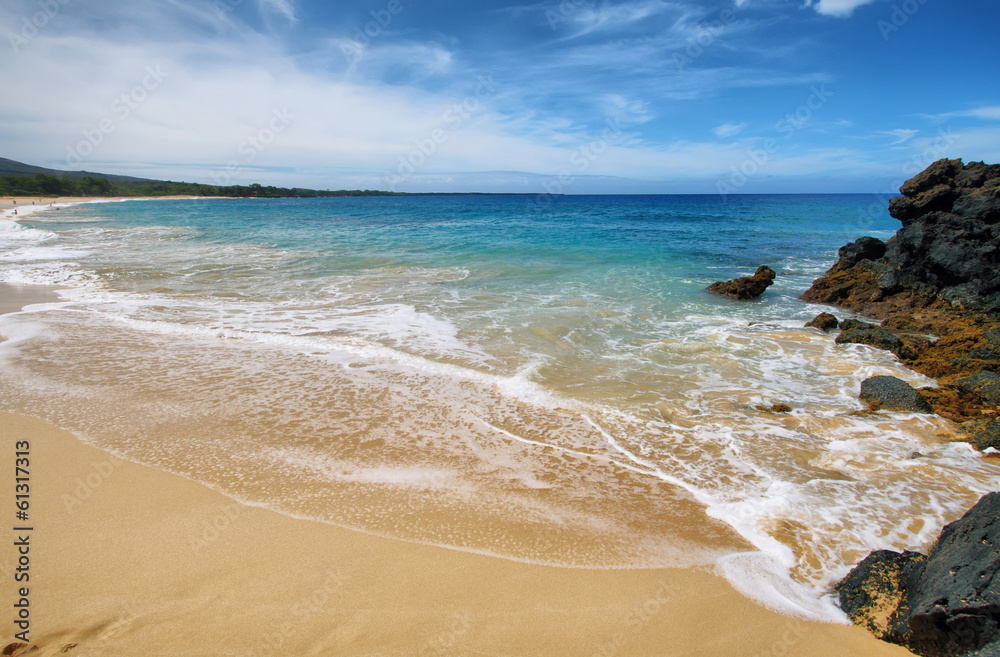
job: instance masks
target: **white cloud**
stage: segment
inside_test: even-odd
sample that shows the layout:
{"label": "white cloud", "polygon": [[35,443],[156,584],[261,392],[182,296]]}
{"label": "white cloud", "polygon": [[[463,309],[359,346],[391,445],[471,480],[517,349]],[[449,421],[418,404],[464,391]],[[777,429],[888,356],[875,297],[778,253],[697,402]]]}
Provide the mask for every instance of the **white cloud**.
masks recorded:
{"label": "white cloud", "polygon": [[[325,188],[351,187],[387,188],[385,174],[397,171],[401,160],[421,161],[407,184],[485,186],[487,179],[529,192],[542,191],[538,182],[567,172],[580,183],[566,191],[587,192],[588,178],[653,180],[713,192],[716,180],[744,161],[753,138],[727,139],[744,133],[747,123],[718,124],[702,141],[668,138],[660,142],[629,128],[604,145],[605,117],[621,117],[617,125],[640,125],[674,109],[657,100],[696,96],[732,87],[805,85],[827,81],[823,75],[731,67],[697,68],[681,76],[652,77],[665,45],[636,39],[627,53],[620,42],[573,47],[523,70],[523,78],[496,72],[496,90],[476,95],[479,76],[459,49],[392,35],[371,41],[356,69],[349,69],[339,41],[326,42],[326,52],[290,54],[280,39],[255,32],[233,14],[175,12],[176,3],[114,0],[133,9],[129,29],[87,28],[92,9],[66,5],[64,21],[38,34],[19,57],[2,60],[0,85],[18,92],[0,95],[0,140],[6,157],[64,169],[67,150],[87,140],[106,118],[112,127],[77,168],[152,177],[212,182],[212,175],[234,160],[241,168],[233,183],[257,182]],[[791,141],[774,155],[746,190],[776,189],[783,180],[857,178],[898,170],[931,132],[913,133],[900,129],[885,133],[906,147],[851,150]],[[575,74],[581,70],[602,67],[633,71],[645,65],[651,73],[643,88],[606,85],[595,95],[593,83]],[[1000,130],[956,137],[958,146],[949,155],[999,160]],[[151,66],[166,74],[124,118],[112,110],[114,101],[140,87]],[[617,26],[666,4],[634,2],[616,20],[610,8],[597,24]],[[295,6],[280,0],[262,0],[279,19],[295,17]],[[958,114],[992,121],[1000,119],[1000,107],[979,107]],[[267,132],[276,111],[293,115],[288,125],[274,135]],[[574,97],[581,102],[554,107],[547,102],[550,97]],[[245,149],[249,137],[268,142],[260,149]],[[431,79],[424,90],[418,88],[421,76]]]}
{"label": "white cloud", "polygon": [[725,123],[712,129],[712,132],[721,138],[726,138],[734,136],[740,133],[747,127],[746,123],[733,124],[731,123]]}
{"label": "white cloud", "polygon": [[985,120],[1000,121],[1000,106],[993,106],[989,107],[982,107],[964,111],[952,113],[951,116],[959,116],[977,118]]}
{"label": "white cloud", "polygon": [[613,120],[620,125],[628,125],[633,126],[648,122],[655,117],[647,102],[628,98],[620,94],[606,94],[601,97],[599,104],[605,116]]}
{"label": "white cloud", "polygon": [[854,10],[859,7],[875,1],[873,0],[819,0],[812,5],[818,13],[825,15],[837,17],[847,17],[851,16]]}
{"label": "white cloud", "polygon": [[632,0],[634,1],[614,4],[604,3],[594,7],[581,7],[572,9],[567,18],[578,27],[578,31],[571,36],[578,37],[600,31],[610,31],[617,30],[647,19],[672,8],[672,4],[659,0]]}
{"label": "white cloud", "polygon": [[392,41],[373,43],[359,51],[356,59],[353,63],[358,71],[372,79],[383,79],[391,74],[398,78],[403,75],[407,80],[421,79],[428,76],[445,74],[450,71],[454,62],[453,53],[438,43],[396,40]]}
{"label": "white cloud", "polygon": [[938,114],[917,114],[917,116],[937,122],[944,121],[955,118],[973,118],[988,121],[1000,121],[1000,106],[983,106],[976,108],[949,112]]}
{"label": "white cloud", "polygon": [[881,133],[895,138],[895,141],[889,144],[891,146],[902,144],[914,138],[921,131],[912,129],[894,129],[896,130],[885,131]]}
{"label": "white cloud", "polygon": [[278,14],[285,18],[290,24],[294,24],[298,22],[295,10],[290,0],[260,0],[260,5],[263,10]]}

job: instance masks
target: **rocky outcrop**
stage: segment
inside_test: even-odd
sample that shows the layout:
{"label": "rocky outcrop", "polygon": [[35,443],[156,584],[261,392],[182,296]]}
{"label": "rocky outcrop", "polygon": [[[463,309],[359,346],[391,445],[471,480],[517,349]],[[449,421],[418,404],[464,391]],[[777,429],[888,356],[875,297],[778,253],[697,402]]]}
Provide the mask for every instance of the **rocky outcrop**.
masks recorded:
{"label": "rocky outcrop", "polygon": [[1000,296],[1000,165],[989,166],[979,161],[963,166],[962,160],[940,160],[904,184],[900,190],[903,196],[891,199],[889,213],[904,225],[887,245],[886,259],[898,274],[899,286],[912,288],[924,284],[955,305],[976,305]]}
{"label": "rocky outcrop", "polygon": [[874,552],[858,565],[838,586],[841,607],[854,622],[865,626],[880,638],[904,646],[923,657],[953,657],[984,649],[983,655],[997,654],[1000,643],[1000,537],[1000,493],[990,493],[984,497],[962,518],[946,526],[926,558],[916,553]]}
{"label": "rocky outcrop", "polygon": [[1000,405],[1000,376],[992,372],[977,372],[969,376],[956,381],[955,386],[960,392],[977,396],[982,403],[992,405]]}
{"label": "rocky outcrop", "polygon": [[860,399],[868,403],[873,410],[896,410],[923,413],[932,413],[933,409],[930,404],[918,391],[901,379],[890,376],[876,376],[863,381],[861,388]]}
{"label": "rocky outcrop", "polygon": [[982,418],[984,419],[971,420],[960,425],[966,440],[979,450],[984,451],[990,448],[1000,450],[1000,421],[990,418]]}
{"label": "rocky outcrop", "polygon": [[873,237],[861,237],[853,243],[846,245],[839,250],[838,254],[839,258],[836,266],[842,269],[848,269],[863,261],[876,261],[882,258],[886,252],[886,247],[885,243],[878,239]]}
{"label": "rocky outcrop", "polygon": [[768,287],[773,284],[776,274],[773,270],[766,266],[760,266],[753,276],[737,278],[729,281],[712,283],[707,289],[707,291],[739,300],[751,300],[760,297]]}
{"label": "rocky outcrop", "polygon": [[866,344],[894,352],[909,368],[938,380],[938,387],[921,391],[936,413],[960,423],[972,444],[1000,447],[1000,423],[992,419],[1000,410],[1000,387],[985,374],[1000,374],[1000,166],[974,162],[966,165],[960,160],[939,160],[900,187],[902,196],[891,200],[889,211],[903,226],[888,242],[865,236],[841,248],[837,263],[804,294],[804,300],[843,307],[881,321],[880,325],[843,321],[838,342]]}
{"label": "rocky outcrop", "polygon": [[893,306],[889,298],[905,292],[904,300],[908,305],[931,306],[941,301],[948,306],[964,309],[989,307],[1000,301],[1000,166],[975,162],[965,165],[959,160],[939,160],[900,187],[901,196],[890,200],[889,213],[902,223],[902,228],[886,244],[869,236],[841,248],[837,264],[806,293],[806,300],[844,305],[869,315],[884,316]]}
{"label": "rocky outcrop", "polygon": [[891,352],[902,358],[911,356],[912,352],[897,334],[877,326],[855,320],[847,320],[842,325],[842,332],[835,340],[837,344],[862,344],[871,346]]}
{"label": "rocky outcrop", "polygon": [[839,322],[835,316],[829,313],[819,313],[812,321],[805,324],[805,327],[810,328],[816,328],[823,331],[830,331],[838,328]]}
{"label": "rocky outcrop", "polygon": [[888,550],[880,550],[871,553],[848,574],[837,587],[840,606],[854,624],[864,627],[877,637],[885,640],[890,633],[892,619],[903,599],[903,584],[904,572],[926,559],[924,555],[909,551],[901,553]]}

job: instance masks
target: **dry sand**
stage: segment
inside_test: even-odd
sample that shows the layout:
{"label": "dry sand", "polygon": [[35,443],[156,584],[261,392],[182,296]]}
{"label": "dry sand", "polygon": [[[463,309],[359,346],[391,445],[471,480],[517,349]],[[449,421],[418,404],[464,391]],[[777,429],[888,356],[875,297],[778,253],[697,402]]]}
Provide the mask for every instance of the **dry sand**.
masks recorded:
{"label": "dry sand", "polygon": [[[57,654],[69,643],[79,643],[71,655],[184,655],[657,655],[907,655],[905,650],[879,642],[861,628],[805,622],[775,614],[738,595],[721,577],[695,570],[598,571],[542,567],[371,536],[241,505],[189,480],[115,458],[42,421],[11,414],[0,414],[0,452],[8,463],[10,521],[14,523],[13,495],[14,441],[27,440],[31,443],[30,638],[43,655]],[[0,553],[7,610],[17,599],[13,579],[16,532],[7,532],[10,539]],[[4,640],[13,639],[9,623]]]}
{"label": "dry sand", "polygon": [[[382,538],[242,505],[191,480],[116,458],[41,420],[0,412],[0,471],[6,472],[7,539],[0,548],[0,603],[6,611],[2,646],[14,640],[14,614],[20,586],[29,587],[30,641],[41,649],[32,655],[255,655],[385,655],[413,657],[425,655],[649,656],[808,655],[812,657],[909,655],[904,649],[879,642],[861,628],[800,621],[774,613],[741,596],[723,579],[708,571],[689,569],[606,571],[545,567]],[[15,442],[30,441],[30,582],[15,583],[18,561],[15,509]],[[9,309],[24,303],[54,300],[48,288],[21,288],[16,299],[10,286],[0,286],[0,304]]]}

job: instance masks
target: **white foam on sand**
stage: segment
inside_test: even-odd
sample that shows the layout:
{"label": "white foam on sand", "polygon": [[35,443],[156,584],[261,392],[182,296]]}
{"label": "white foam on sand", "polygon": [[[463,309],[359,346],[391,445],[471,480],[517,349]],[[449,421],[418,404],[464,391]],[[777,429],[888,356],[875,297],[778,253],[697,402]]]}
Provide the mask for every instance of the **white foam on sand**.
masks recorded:
{"label": "white foam on sand", "polygon": [[[590,474],[606,467],[679,486],[706,507],[708,515],[729,525],[758,551],[725,556],[717,566],[739,591],[782,613],[831,622],[845,620],[828,595],[832,585],[864,553],[873,549],[918,549],[936,538],[946,518],[963,512],[971,499],[998,486],[1000,467],[963,444],[943,442],[944,421],[906,412],[855,418],[861,380],[878,373],[898,376],[919,387],[934,382],[904,369],[891,354],[859,345],[837,346],[831,336],[802,328],[803,319],[785,308],[778,317],[762,317],[761,306],[692,306],[688,314],[661,318],[644,310],[567,292],[579,305],[569,304],[558,294],[528,302],[513,295],[483,301],[482,316],[491,318],[492,340],[471,340],[444,303],[404,304],[407,278],[428,285],[459,283],[471,276],[462,268],[384,268],[322,284],[323,293],[279,300],[216,296],[214,283],[195,281],[205,270],[173,271],[209,259],[220,282],[245,273],[248,263],[281,262],[285,255],[237,245],[197,245],[169,252],[176,262],[156,263],[153,273],[129,264],[120,275],[164,276],[163,292],[118,290],[88,269],[88,246],[143,239],[182,242],[187,233],[175,227],[131,228],[61,244],[53,232],[22,226],[9,211],[0,216],[1,278],[11,283],[70,283],[66,304],[36,307],[30,315],[0,321],[4,338],[0,354],[9,359],[43,332],[51,311],[75,312],[98,327],[112,326],[124,336],[162,336],[162,359],[177,369],[162,378],[169,387],[199,367],[226,372],[233,357],[246,359],[244,377],[252,382],[257,361],[286,364],[282,354],[308,355],[309,367],[286,366],[275,392],[248,389],[212,400],[220,408],[252,399],[263,408],[287,408],[326,428],[324,412],[350,412],[348,391],[384,389],[400,395],[398,414],[427,415],[387,424],[386,435],[418,457],[428,445],[409,441],[408,422],[427,430],[446,452],[453,429],[467,422],[485,448],[470,439],[490,472],[533,491],[551,491],[541,465],[519,463],[512,455],[529,448],[565,457],[585,492]],[[405,488],[409,492],[470,495],[461,476],[445,467],[364,463],[332,458],[319,451],[290,448],[262,454],[294,468],[335,482]],[[515,330],[532,341],[510,368],[498,356]],[[140,351],[117,366],[139,381],[148,376],[143,359],[154,354]],[[533,310],[555,303],[567,314],[543,327],[534,325]],[[644,326],[659,339],[637,340],[620,326]],[[524,327],[508,320],[507,304],[523,304]],[[776,403],[791,403],[794,412],[785,416],[758,410]],[[191,282],[193,292],[171,290],[170,274]],[[662,565],[643,554],[625,562],[634,567]],[[197,358],[179,359],[187,342],[201,345]],[[152,407],[171,421],[191,410]],[[530,510],[539,517],[568,518],[542,505]],[[594,314],[588,303],[611,305],[607,313]],[[818,264],[800,263],[809,272]]]}

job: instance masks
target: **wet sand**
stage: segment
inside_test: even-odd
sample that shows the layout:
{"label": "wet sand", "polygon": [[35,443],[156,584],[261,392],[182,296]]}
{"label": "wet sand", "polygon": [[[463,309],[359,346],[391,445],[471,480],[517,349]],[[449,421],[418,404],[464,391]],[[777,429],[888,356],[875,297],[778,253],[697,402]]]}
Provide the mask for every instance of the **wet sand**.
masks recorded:
{"label": "wet sand", "polygon": [[138,200],[171,199],[210,198],[210,197],[176,196],[167,196],[147,198],[118,197],[22,197],[0,196],[0,211],[19,208],[46,207],[53,204],[60,205],[99,201],[117,201],[129,199]]}
{"label": "wet sand", "polygon": [[18,311],[26,305],[60,301],[55,286],[21,285],[13,285],[5,283],[0,283],[0,314],[4,314]]}
{"label": "wet sand", "polygon": [[[240,505],[190,480],[121,460],[79,442],[72,435],[36,419],[0,413],[0,442],[12,471],[15,440],[31,443],[31,640],[44,656],[58,654],[70,643],[80,644],[70,654],[123,655],[182,653],[193,655],[658,655],[907,655],[902,649],[879,642],[861,628],[806,622],[776,614],[739,595],[720,576],[694,569],[611,571],[543,567],[372,536]],[[4,601],[15,602],[13,531],[1,555]],[[9,622],[3,640],[13,639]]]}
{"label": "wet sand", "polygon": [[[857,656],[907,655],[906,650],[880,642],[860,628],[808,622],[777,614],[738,594],[727,581],[706,569],[592,570],[540,566],[378,537],[242,505],[208,488],[181,477],[116,458],[41,420],[0,412],[0,448],[8,461],[10,503],[13,508],[15,442],[30,441],[30,582],[15,583],[18,533],[11,530],[0,553],[0,603],[13,606],[23,585],[29,587],[31,641],[40,657],[68,652],[77,655],[144,655],[183,652],[190,655],[523,655],[553,656],[609,655],[766,655]],[[54,288],[0,286],[0,305],[6,313],[26,304],[56,300]],[[7,621],[3,634],[4,645],[14,640],[15,627]]]}

